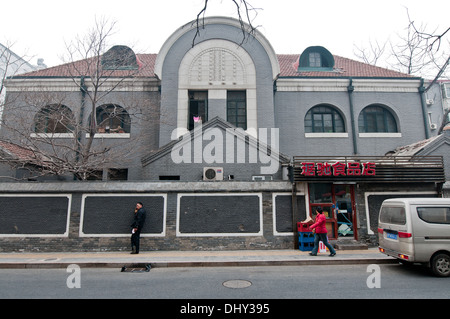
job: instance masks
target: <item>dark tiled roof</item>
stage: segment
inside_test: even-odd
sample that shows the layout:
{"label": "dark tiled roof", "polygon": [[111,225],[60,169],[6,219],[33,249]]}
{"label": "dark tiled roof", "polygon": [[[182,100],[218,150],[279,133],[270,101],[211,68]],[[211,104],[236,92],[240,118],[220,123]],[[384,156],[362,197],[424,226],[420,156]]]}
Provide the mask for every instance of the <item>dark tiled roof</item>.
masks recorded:
{"label": "dark tiled roof", "polygon": [[[279,54],[277,55],[280,66],[280,77],[359,77],[382,78],[414,78],[413,76],[384,68],[375,66],[338,56],[334,56],[335,64],[333,71],[318,71],[298,72],[296,65],[300,54]],[[19,78],[48,77],[61,77],[88,76],[94,69],[95,58],[91,58],[44,69],[20,75]],[[114,76],[155,77],[154,70],[157,54],[136,54],[140,65],[139,70],[116,70],[109,72],[105,71],[106,76]]]}

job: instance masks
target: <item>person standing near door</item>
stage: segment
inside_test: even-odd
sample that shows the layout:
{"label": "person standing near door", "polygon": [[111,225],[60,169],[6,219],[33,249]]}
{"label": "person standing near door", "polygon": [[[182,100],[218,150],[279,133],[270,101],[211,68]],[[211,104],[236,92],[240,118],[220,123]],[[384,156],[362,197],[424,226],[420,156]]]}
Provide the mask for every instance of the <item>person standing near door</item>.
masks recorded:
{"label": "person standing near door", "polygon": [[315,234],[314,243],[314,247],[310,255],[312,256],[316,256],[319,248],[319,241],[322,241],[327,248],[329,249],[330,253],[330,257],[336,256],[336,251],[328,241],[327,234],[326,222],[326,218],[321,207],[317,207],[316,212],[316,216],[314,224],[309,227],[314,230]]}
{"label": "person standing near door", "polygon": [[134,219],[132,225],[131,224],[132,229],[131,242],[132,250],[131,254],[137,254],[139,253],[140,243],[140,235],[145,222],[146,216],[146,211],[143,207],[143,204],[140,202],[138,202],[135,209],[134,214]]}

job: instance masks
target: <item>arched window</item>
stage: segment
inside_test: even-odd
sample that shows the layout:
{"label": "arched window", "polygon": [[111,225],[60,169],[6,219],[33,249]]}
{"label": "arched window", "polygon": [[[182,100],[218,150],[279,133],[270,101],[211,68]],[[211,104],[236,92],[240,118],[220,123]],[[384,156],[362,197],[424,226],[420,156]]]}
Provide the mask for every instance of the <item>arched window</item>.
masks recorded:
{"label": "arched window", "polygon": [[390,110],[383,106],[379,105],[369,105],[363,109],[359,116],[358,122],[359,128],[359,133],[394,133],[398,132],[397,124],[395,119],[393,115]]}
{"label": "arched window", "polygon": [[326,133],[345,132],[345,128],[344,121],[342,116],[334,107],[327,105],[322,104],[314,107],[309,110],[306,115],[304,123],[305,129],[305,133]]}
{"label": "arched window", "polygon": [[130,133],[131,124],[130,117],[126,110],[120,106],[113,104],[109,104],[107,105],[100,106],[96,109],[97,131],[99,133]]}
{"label": "arched window", "polygon": [[45,107],[40,110],[37,114],[35,118],[35,122],[34,133],[47,133],[51,134],[58,133],[72,133],[74,125],[74,117],[72,112],[67,106],[59,104],[53,104]]}

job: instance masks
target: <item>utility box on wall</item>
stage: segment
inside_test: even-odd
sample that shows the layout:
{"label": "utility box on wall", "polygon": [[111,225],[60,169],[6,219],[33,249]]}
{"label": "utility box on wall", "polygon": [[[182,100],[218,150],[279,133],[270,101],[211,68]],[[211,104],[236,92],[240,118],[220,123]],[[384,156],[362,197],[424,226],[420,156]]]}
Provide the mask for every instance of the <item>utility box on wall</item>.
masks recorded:
{"label": "utility box on wall", "polygon": [[204,167],[203,172],[203,180],[206,181],[222,181],[223,179],[223,168],[219,167]]}

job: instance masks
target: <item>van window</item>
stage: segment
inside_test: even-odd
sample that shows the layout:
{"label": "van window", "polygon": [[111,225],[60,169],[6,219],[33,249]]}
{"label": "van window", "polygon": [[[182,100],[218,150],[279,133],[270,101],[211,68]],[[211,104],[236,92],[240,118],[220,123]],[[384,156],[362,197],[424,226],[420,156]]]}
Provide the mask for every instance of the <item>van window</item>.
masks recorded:
{"label": "van window", "polygon": [[405,211],[404,207],[395,207],[385,206],[387,207],[382,207],[380,214],[380,221],[384,223],[403,225],[407,224],[406,223],[406,218]]}
{"label": "van window", "polygon": [[450,207],[419,207],[418,206],[417,211],[419,218],[428,223],[446,224],[450,224]]}

